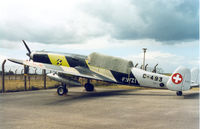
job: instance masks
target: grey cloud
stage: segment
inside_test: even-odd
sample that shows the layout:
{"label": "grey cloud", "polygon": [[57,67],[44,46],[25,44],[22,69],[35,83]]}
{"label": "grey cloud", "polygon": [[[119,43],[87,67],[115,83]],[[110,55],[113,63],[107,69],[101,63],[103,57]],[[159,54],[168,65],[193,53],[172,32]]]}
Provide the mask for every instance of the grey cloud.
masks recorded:
{"label": "grey cloud", "polygon": [[[198,39],[198,1],[196,0],[142,0],[97,0],[95,1],[91,0],[87,2],[81,2],[76,8],[76,6],[71,10],[67,10],[65,6],[53,9],[47,8],[48,15],[45,11],[40,13],[35,13],[35,8],[29,9],[24,4],[21,8],[16,8],[8,6],[6,10],[9,10],[6,12],[0,11],[0,36],[0,40],[5,40],[13,42],[24,39],[31,42],[37,42],[49,44],[66,44],[83,43],[91,38],[106,36],[110,35],[112,39],[126,40],[143,39],[153,39],[165,42],[169,41],[190,40],[194,40]],[[1,16],[4,12],[6,17]]]}
{"label": "grey cloud", "polygon": [[[25,3],[19,3],[23,6],[19,8],[16,7],[18,3],[13,7],[8,6],[3,9],[0,8],[0,40],[18,41],[23,39],[32,42],[37,42],[49,44],[68,44],[81,43],[85,42],[88,38],[97,36],[104,35],[105,29],[102,29],[103,24],[100,20],[92,18],[94,17],[89,17],[79,10],[75,5],[72,9],[68,8],[68,2],[63,2],[66,6],[63,5],[58,7],[56,5],[55,9],[50,8],[52,5],[48,7],[45,2],[44,10],[41,8],[27,8],[26,5],[22,5]],[[5,17],[3,16],[5,13]]]}
{"label": "grey cloud", "polygon": [[5,26],[0,26],[0,40],[4,40],[15,41],[24,39],[33,42],[52,43],[79,43],[85,40],[83,36],[78,35],[76,30],[71,30],[69,31],[64,28],[66,27],[56,26],[50,26],[52,25],[45,26],[44,24],[40,25],[40,23],[32,23],[24,25],[24,23],[16,23],[10,22],[12,23],[7,23],[7,25]]}
{"label": "grey cloud", "polygon": [[[94,26],[97,26],[95,25],[89,25],[91,24],[86,25],[81,21],[74,23],[68,23],[67,19],[66,21],[64,20],[62,24],[58,24],[54,21],[50,21],[51,23],[50,25],[42,23],[39,23],[42,21],[37,21],[37,19],[34,20],[36,21],[17,22],[15,21],[6,23],[6,25],[0,24],[0,40],[18,41],[23,39],[32,42],[37,42],[49,44],[58,44],[56,43],[63,44],[69,44],[82,43],[91,37],[97,37],[105,34],[106,29],[101,29],[107,25],[101,25],[104,23],[96,23],[100,26],[98,28]],[[89,20],[88,23],[90,23]]]}
{"label": "grey cloud", "polygon": [[88,5],[85,8],[89,14],[97,17],[103,21],[108,23],[112,25],[113,31],[110,33],[113,38],[120,39],[134,39],[141,39],[146,38],[155,39],[161,41],[166,41],[189,40],[194,40],[198,39],[198,0],[155,0],[151,1],[147,0],[126,0],[121,2],[116,1],[102,2],[88,3],[90,6],[90,8],[86,8]]}

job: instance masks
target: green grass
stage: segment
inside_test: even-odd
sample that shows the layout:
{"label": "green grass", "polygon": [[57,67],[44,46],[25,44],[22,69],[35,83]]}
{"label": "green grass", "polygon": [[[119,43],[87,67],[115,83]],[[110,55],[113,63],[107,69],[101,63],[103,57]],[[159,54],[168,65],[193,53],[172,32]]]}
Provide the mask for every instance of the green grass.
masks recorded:
{"label": "green grass", "polygon": [[[14,79],[16,78],[12,78],[12,80],[9,80],[8,76],[6,76],[5,83],[5,90],[8,92],[19,91],[23,91],[24,89],[24,85],[23,76],[18,76],[17,80]],[[111,88],[126,89],[151,89],[153,88],[138,87],[122,85],[119,85],[107,83],[105,82],[92,80],[91,83],[95,85],[95,87]],[[38,75],[36,79],[35,76],[31,76],[30,83],[29,82],[27,78],[27,90],[33,90],[44,89],[44,83],[43,79],[41,75]],[[52,80],[51,80],[47,77],[46,88],[54,88],[61,84],[60,83]],[[83,84],[84,84],[88,81],[85,79],[80,79],[79,81]],[[199,91],[199,88],[197,87],[190,89],[194,91]],[[2,91],[2,81],[0,78],[0,91]]]}
{"label": "green grass", "polygon": [[[5,80],[5,91],[9,92],[10,91],[23,91],[24,89],[24,81],[22,80]],[[40,79],[38,80],[30,80],[30,84],[28,80],[27,79],[26,87],[27,85],[27,90],[31,90],[44,89],[44,81]],[[55,87],[61,83],[48,79],[47,78],[46,87],[47,88],[51,88]],[[0,80],[0,91],[2,91],[2,80]]]}

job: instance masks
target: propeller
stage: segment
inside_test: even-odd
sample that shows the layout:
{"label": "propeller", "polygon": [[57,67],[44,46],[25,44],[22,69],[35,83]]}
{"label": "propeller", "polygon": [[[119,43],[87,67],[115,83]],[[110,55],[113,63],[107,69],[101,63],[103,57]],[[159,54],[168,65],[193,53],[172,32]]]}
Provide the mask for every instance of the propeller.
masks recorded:
{"label": "propeller", "polygon": [[24,40],[21,41],[24,43],[24,44],[28,52],[28,53],[25,54],[30,57],[29,61],[31,58],[31,50],[30,49]]}

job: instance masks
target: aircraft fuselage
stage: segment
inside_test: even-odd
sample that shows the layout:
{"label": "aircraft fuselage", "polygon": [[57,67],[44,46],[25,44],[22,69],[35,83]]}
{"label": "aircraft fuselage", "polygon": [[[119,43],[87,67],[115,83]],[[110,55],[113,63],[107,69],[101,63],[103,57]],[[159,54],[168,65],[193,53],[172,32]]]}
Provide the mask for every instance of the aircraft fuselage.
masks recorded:
{"label": "aircraft fuselage", "polygon": [[[72,67],[73,68],[77,67],[81,67],[89,69],[95,72],[97,72],[101,69],[110,73],[108,76],[108,77],[113,78],[116,80],[116,83],[127,85],[131,85],[138,86],[140,85],[132,72],[130,72],[130,74],[125,73],[121,73],[116,71],[104,69],[103,68],[95,68],[89,64],[88,63],[87,56],[80,55],[76,54],[60,53],[57,53],[45,51],[38,51],[36,52],[32,52],[31,57],[31,58],[34,62],[38,62],[42,63],[55,65],[60,66]],[[99,69],[97,70],[95,69]]]}

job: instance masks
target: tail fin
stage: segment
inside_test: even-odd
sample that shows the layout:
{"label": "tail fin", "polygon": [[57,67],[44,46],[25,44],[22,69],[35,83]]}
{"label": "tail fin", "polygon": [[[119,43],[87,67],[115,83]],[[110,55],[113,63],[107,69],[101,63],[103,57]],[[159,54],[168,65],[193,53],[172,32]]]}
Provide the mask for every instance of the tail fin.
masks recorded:
{"label": "tail fin", "polygon": [[179,66],[171,76],[167,83],[167,87],[169,90],[178,91],[183,91],[188,90],[190,89],[191,73],[189,69],[181,66],[180,67]]}

